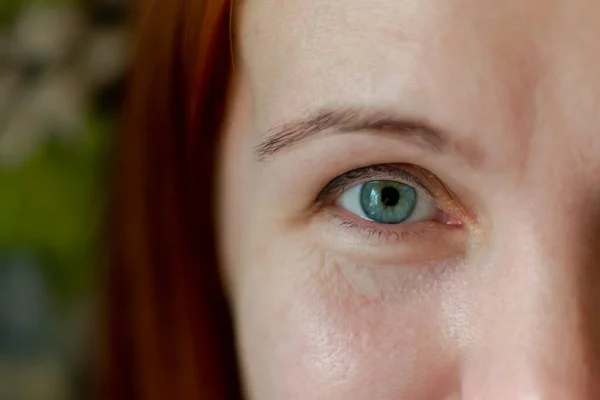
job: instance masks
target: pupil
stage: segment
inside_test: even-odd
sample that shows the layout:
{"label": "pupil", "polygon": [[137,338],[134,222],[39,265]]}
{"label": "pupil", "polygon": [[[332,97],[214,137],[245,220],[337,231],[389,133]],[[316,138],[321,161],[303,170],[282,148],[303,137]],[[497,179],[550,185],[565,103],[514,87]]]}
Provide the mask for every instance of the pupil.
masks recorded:
{"label": "pupil", "polygon": [[400,194],[398,190],[392,187],[386,187],[382,189],[381,194],[381,200],[384,205],[388,207],[393,207],[397,205],[400,199]]}

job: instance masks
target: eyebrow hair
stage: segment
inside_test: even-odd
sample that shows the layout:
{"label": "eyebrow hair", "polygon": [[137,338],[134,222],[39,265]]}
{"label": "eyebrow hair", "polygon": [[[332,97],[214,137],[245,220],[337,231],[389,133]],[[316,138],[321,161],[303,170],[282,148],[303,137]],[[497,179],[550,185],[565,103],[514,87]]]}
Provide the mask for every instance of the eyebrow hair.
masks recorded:
{"label": "eyebrow hair", "polygon": [[401,118],[388,112],[374,111],[355,109],[336,109],[334,110],[321,110],[306,117],[267,131],[264,135],[266,139],[255,148],[255,155],[258,160],[263,161],[295,146],[300,143],[323,133],[329,133],[333,134],[366,131],[382,134],[387,134],[410,140],[420,147],[436,152],[441,152],[451,148],[456,150],[467,158],[471,158],[469,164],[473,165],[474,161],[481,158],[478,151],[473,148],[463,149],[456,143],[451,142],[450,135],[419,121]]}

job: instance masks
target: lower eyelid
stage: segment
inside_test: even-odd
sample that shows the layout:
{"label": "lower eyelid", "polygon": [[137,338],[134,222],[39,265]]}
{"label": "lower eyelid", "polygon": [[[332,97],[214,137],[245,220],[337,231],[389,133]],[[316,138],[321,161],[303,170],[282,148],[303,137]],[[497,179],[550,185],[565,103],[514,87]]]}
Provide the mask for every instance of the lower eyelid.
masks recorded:
{"label": "lower eyelid", "polygon": [[349,219],[332,216],[330,221],[335,221],[340,229],[352,229],[357,231],[369,241],[375,240],[379,242],[383,241],[386,242],[402,241],[407,240],[411,237],[422,237],[425,233],[423,229],[417,230],[396,229],[384,228],[380,226],[367,225],[358,223]]}
{"label": "lower eyelid", "polygon": [[352,230],[369,242],[375,241],[380,242],[388,242],[409,241],[413,239],[422,238],[432,231],[439,233],[441,229],[458,229],[460,225],[452,225],[439,221],[432,221],[408,222],[401,224],[382,224],[362,218],[344,210],[327,210],[328,215],[327,218],[329,222],[336,224],[337,228],[345,230]]}
{"label": "lower eyelid", "polygon": [[381,265],[413,266],[418,267],[422,262],[432,261],[448,257],[459,260],[464,258],[468,252],[469,246],[469,231],[460,227],[447,225],[437,222],[417,222],[394,226],[390,228],[346,215],[335,210],[326,209],[315,222],[316,232],[311,235],[319,245],[335,254],[345,256],[367,265],[375,267]]}

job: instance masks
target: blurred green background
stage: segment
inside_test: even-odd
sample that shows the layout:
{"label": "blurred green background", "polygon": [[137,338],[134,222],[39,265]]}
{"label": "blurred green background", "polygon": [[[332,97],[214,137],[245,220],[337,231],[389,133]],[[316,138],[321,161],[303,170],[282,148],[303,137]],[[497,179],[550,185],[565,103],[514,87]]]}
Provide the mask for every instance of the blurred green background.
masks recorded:
{"label": "blurred green background", "polygon": [[59,399],[85,399],[93,397],[94,346],[98,329],[98,287],[104,255],[103,233],[109,187],[109,154],[118,125],[124,75],[128,66],[129,8],[124,0],[0,0],[0,400]]}

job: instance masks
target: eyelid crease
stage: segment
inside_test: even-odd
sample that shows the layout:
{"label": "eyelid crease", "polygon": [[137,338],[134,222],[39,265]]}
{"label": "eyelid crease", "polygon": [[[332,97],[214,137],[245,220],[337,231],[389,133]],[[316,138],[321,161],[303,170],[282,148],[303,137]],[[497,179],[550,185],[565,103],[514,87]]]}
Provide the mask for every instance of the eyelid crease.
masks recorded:
{"label": "eyelid crease", "polygon": [[[423,168],[416,166],[412,166],[414,169],[419,170],[422,175],[424,180],[437,189],[436,191],[441,192],[441,195],[447,199],[446,204],[446,212],[455,215],[459,215],[464,222],[469,222],[469,225],[474,226],[478,221],[477,216],[470,212],[468,207],[458,198],[456,194],[445,185],[439,178],[429,171]],[[451,208],[451,210],[447,209]]]}
{"label": "eyelid crease", "polygon": [[361,168],[350,171],[343,174],[334,179],[322,189],[317,198],[317,203],[324,203],[332,197],[341,195],[347,189],[365,182],[369,179],[384,180],[399,180],[404,183],[412,185],[424,191],[430,198],[435,199],[435,196],[428,186],[415,174],[409,172],[410,166],[406,165],[390,164],[381,164]]}

